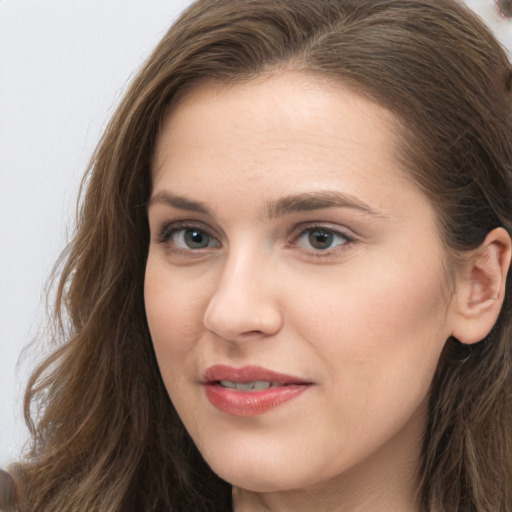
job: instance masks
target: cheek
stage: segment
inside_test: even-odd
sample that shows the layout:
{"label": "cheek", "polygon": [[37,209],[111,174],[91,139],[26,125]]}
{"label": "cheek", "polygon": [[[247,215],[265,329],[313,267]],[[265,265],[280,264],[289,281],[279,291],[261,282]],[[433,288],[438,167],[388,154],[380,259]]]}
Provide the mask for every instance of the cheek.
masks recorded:
{"label": "cheek", "polygon": [[[364,345],[372,339],[377,343],[392,333],[399,333],[407,330],[412,334],[420,329],[425,335],[429,330],[433,334],[442,328],[448,305],[447,295],[442,291],[442,280],[437,271],[422,271],[418,277],[409,269],[389,269],[385,274],[378,269],[373,273],[371,266],[366,266],[364,273],[358,273],[351,268],[336,275],[329,274],[323,279],[304,277],[294,279],[295,290],[288,286],[289,308],[297,312],[295,316],[301,328],[325,338],[326,343],[345,333],[361,333],[366,335],[358,341]],[[398,337],[395,342],[400,343]]]}
{"label": "cheek", "polygon": [[156,265],[149,257],[146,271],[144,293],[147,321],[160,373],[169,396],[180,416],[189,419],[188,424],[199,424],[194,404],[197,398],[190,395],[189,376],[183,369],[194,369],[200,361],[197,357],[196,343],[200,336],[201,301],[197,293],[190,293],[191,287],[186,286],[177,279],[170,277],[165,265]]}
{"label": "cheek", "polygon": [[192,349],[201,333],[200,328],[202,324],[202,311],[204,311],[204,302],[203,294],[198,293],[198,288],[192,283],[183,282],[175,276],[170,276],[165,264],[152,260],[150,255],[146,270],[144,296],[147,320],[160,370],[165,381],[167,375],[173,375],[172,368],[182,364],[182,360]]}
{"label": "cheek", "polygon": [[329,380],[351,391],[347,395],[362,397],[364,401],[373,402],[386,391],[399,392],[405,386],[409,386],[411,393],[426,394],[441,351],[450,333],[446,318],[449,303],[447,293],[443,291],[444,273],[440,259],[437,263],[418,262],[418,266],[401,264],[398,258],[390,258],[387,262],[380,257],[378,261],[365,260],[364,268],[358,269],[355,264],[347,271],[342,270],[339,274],[322,280],[303,278],[300,286],[308,291],[300,296],[290,290],[289,295],[294,298],[291,306],[297,331],[316,349],[329,372]]}

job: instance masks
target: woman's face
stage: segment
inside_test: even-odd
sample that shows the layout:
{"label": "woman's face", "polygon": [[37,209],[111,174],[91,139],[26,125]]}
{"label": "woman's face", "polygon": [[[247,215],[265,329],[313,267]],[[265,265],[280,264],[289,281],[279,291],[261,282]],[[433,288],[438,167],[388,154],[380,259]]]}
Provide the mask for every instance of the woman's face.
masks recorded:
{"label": "woman's face", "polygon": [[287,72],[229,87],[206,85],[190,92],[174,106],[160,134],[155,155],[153,191],[148,211],[151,234],[145,286],[146,311],[159,367],[172,402],[205,459],[221,477],[239,487],[267,493],[318,488],[335,482],[339,489],[346,480],[387,485],[396,478],[414,481],[424,425],[429,387],[443,345],[451,332],[453,314],[440,240],[437,236],[432,206],[397,164],[394,120],[389,112],[348,90],[298,73]]}

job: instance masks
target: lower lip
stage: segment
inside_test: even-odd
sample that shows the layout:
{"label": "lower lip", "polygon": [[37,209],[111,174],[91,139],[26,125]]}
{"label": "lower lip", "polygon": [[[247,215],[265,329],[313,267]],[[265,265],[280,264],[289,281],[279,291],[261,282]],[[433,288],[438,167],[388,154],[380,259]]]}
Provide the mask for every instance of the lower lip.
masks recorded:
{"label": "lower lip", "polygon": [[308,384],[301,384],[271,387],[266,390],[246,392],[224,387],[219,384],[206,384],[205,389],[206,395],[209,401],[217,408],[223,412],[237,416],[253,416],[260,415],[296,397],[310,387]]}

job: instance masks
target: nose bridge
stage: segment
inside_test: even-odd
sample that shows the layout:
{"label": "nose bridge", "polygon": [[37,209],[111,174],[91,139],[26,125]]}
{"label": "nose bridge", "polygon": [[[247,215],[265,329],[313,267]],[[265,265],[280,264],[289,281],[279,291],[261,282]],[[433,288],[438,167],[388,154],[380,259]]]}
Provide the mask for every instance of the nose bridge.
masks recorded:
{"label": "nose bridge", "polygon": [[245,247],[230,251],[220,272],[216,287],[207,306],[204,317],[204,323],[207,328],[226,340],[237,341],[245,338],[249,335],[255,335],[266,336],[274,334],[280,329],[282,321],[278,298],[278,289],[276,281],[276,274],[271,256],[264,255],[259,251],[251,251],[249,247]]}

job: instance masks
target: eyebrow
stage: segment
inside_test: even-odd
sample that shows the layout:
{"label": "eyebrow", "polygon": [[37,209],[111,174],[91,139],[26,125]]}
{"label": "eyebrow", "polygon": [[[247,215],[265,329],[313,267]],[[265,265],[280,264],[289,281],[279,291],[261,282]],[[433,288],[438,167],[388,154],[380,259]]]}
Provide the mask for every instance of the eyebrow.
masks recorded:
{"label": "eyebrow", "polygon": [[203,203],[183,196],[172,194],[168,192],[160,192],[150,198],[147,205],[149,207],[154,204],[163,204],[178,209],[193,211],[208,215],[212,215],[211,210]]}
{"label": "eyebrow", "polygon": [[383,218],[385,217],[382,213],[372,208],[368,205],[353,196],[338,192],[332,191],[320,191],[318,192],[312,192],[304,193],[283,197],[275,201],[270,202],[267,208],[267,215],[271,218],[275,218],[293,213],[331,208],[347,208],[357,210],[366,214]]}
{"label": "eyebrow", "polygon": [[[347,208],[356,210],[366,214],[382,218],[386,218],[383,214],[353,196],[338,192],[332,191],[319,191],[296,194],[283,197],[269,202],[266,207],[266,216],[271,219],[295,213],[331,208]],[[150,198],[147,204],[148,207],[154,204],[163,204],[178,209],[192,211],[208,215],[213,215],[212,211],[202,202],[190,199],[185,196],[177,195],[167,192],[159,192]]]}

